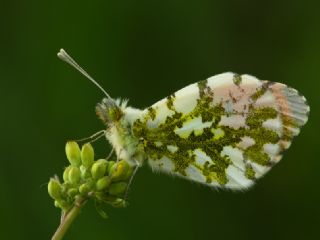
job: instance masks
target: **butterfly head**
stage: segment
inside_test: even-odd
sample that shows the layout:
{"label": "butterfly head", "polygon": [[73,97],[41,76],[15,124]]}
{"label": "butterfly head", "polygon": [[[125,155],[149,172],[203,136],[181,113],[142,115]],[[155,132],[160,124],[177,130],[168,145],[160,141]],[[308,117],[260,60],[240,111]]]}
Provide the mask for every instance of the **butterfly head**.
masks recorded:
{"label": "butterfly head", "polygon": [[119,105],[118,101],[116,101],[110,98],[104,98],[101,103],[98,103],[96,107],[96,112],[98,116],[106,125],[110,125],[120,120],[123,115],[123,112],[120,106]]}

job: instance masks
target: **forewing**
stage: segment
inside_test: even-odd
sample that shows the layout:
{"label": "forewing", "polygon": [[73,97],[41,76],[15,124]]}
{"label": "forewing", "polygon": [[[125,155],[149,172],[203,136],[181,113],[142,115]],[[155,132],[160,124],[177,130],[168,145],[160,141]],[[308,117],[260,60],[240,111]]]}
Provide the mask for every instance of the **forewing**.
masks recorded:
{"label": "forewing", "polygon": [[250,75],[239,75],[232,73],[225,73],[211,77],[206,80],[187,86],[168,97],[156,103],[144,111],[140,118],[133,123],[133,134],[143,141],[144,149],[153,170],[162,171],[212,186],[223,187],[235,189],[244,189],[250,187],[254,181],[266,173],[275,164],[281,159],[283,151],[289,147],[294,136],[298,135],[301,126],[307,123],[309,108],[304,97],[298,94],[296,90],[283,84],[260,80]]}

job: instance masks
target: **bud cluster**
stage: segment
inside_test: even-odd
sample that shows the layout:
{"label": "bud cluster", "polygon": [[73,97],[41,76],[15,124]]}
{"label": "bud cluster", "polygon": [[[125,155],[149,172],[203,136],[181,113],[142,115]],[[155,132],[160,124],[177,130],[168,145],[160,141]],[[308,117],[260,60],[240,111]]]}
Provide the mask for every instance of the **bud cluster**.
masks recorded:
{"label": "bud cluster", "polygon": [[93,198],[100,203],[107,203],[117,207],[124,207],[125,203],[123,197],[127,189],[129,180],[132,175],[133,169],[125,160],[113,161],[108,161],[105,159],[94,160],[94,150],[90,143],[84,144],[81,149],[76,142],[67,142],[65,149],[67,158],[69,161],[70,165],[66,167],[63,173],[63,180],[62,184],[57,178],[51,178],[48,185],[48,193],[55,201],[55,206],[66,212],[68,210],[72,207],[77,198],[82,198],[86,199]]}

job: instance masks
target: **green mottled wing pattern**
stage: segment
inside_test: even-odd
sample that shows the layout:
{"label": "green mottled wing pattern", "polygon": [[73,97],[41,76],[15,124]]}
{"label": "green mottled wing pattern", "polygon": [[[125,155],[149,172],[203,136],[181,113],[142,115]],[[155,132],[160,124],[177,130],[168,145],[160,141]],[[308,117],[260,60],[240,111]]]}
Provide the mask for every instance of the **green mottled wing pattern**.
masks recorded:
{"label": "green mottled wing pattern", "polygon": [[183,177],[190,180],[216,187],[222,187],[234,189],[245,189],[249,187],[281,159],[283,151],[289,147],[293,137],[299,133],[299,129],[307,122],[309,109],[305,99],[294,89],[290,88],[283,84],[260,80],[249,75],[239,75],[231,73],[224,73],[190,85],[182,89],[144,110],[141,116],[133,124],[133,134],[142,141],[145,153],[152,169]]}

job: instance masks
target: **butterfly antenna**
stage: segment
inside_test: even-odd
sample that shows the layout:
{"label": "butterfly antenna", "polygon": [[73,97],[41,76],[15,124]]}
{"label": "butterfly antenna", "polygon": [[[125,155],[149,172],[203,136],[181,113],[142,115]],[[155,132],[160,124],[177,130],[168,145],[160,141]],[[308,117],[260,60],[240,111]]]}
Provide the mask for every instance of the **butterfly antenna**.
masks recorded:
{"label": "butterfly antenna", "polygon": [[73,58],[63,49],[59,49],[61,50],[57,53],[57,55],[60,59],[64,61],[73,67],[77,70],[87,78],[99,88],[107,97],[107,98],[112,99],[108,93],[90,76]]}

